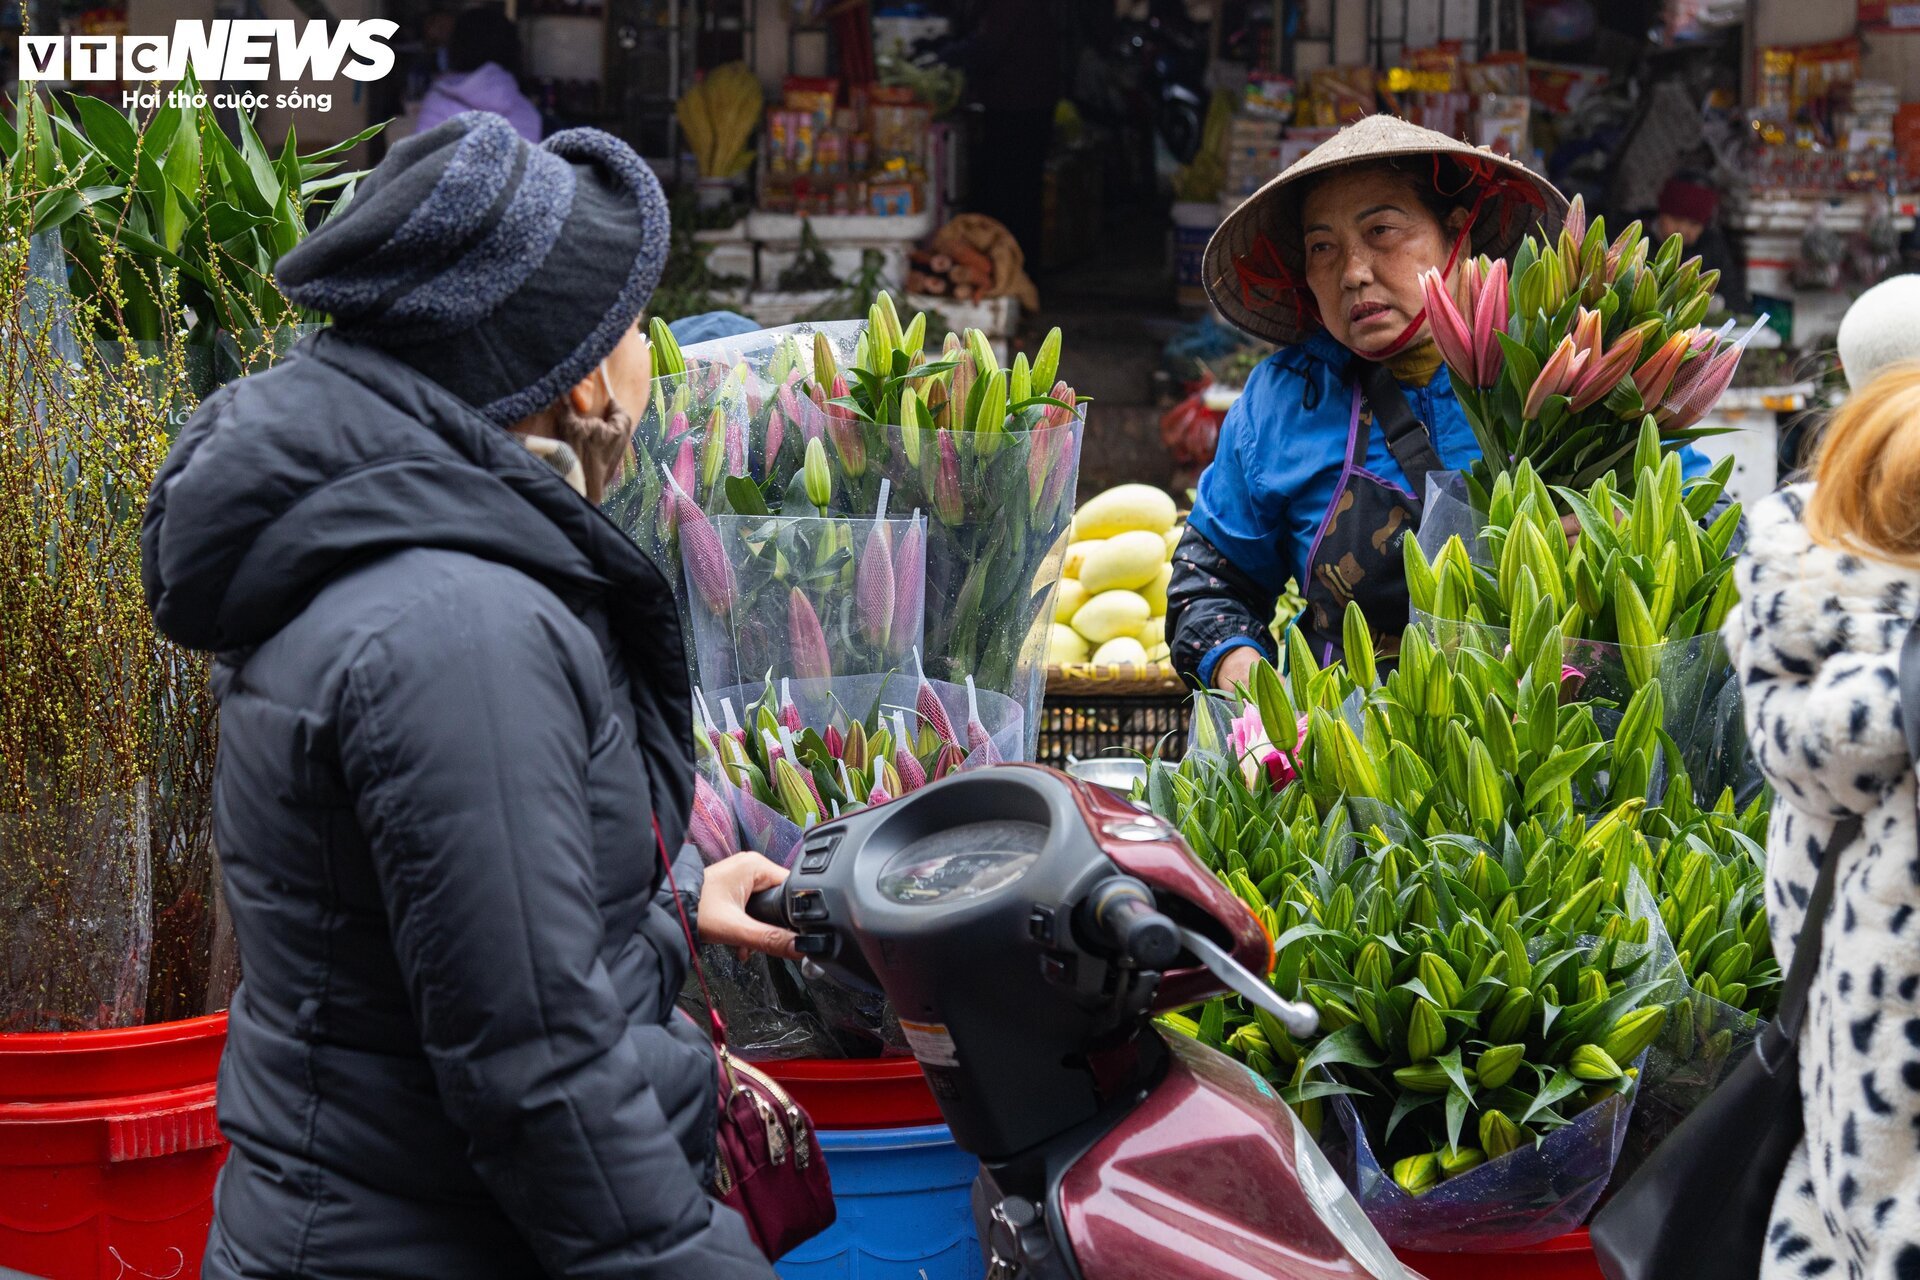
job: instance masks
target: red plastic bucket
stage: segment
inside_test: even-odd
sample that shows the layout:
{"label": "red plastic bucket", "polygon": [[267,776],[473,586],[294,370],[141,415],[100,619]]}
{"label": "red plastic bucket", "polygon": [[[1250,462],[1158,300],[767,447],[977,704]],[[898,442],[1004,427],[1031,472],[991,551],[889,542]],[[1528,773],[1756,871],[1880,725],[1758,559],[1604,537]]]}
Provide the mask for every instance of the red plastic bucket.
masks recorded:
{"label": "red plastic bucket", "polygon": [[174,1280],[198,1275],[211,1220],[213,1184],[228,1151],[215,1121],[215,1080],[228,1026],[225,1013],[204,1018],[112,1031],[0,1035],[0,1266],[59,1280],[108,1280],[135,1275]]}
{"label": "red plastic bucket", "polygon": [[915,1058],[881,1058],[849,1060],[799,1059],[754,1063],[788,1090],[820,1129],[832,1130],[902,1128],[944,1124],[944,1119]]}
{"label": "red plastic bucket", "polygon": [[1549,1241],[1528,1247],[1488,1252],[1439,1253],[1395,1250],[1401,1260],[1430,1280],[1605,1280],[1595,1258],[1587,1229],[1580,1229]]}

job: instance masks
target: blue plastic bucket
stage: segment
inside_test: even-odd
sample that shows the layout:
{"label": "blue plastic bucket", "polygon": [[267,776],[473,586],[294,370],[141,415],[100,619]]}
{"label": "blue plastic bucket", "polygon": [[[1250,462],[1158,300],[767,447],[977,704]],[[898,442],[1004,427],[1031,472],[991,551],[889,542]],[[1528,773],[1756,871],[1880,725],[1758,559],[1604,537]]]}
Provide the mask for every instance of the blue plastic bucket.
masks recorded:
{"label": "blue plastic bucket", "polygon": [[923,1280],[978,1280],[984,1269],[971,1208],[971,1187],[978,1170],[978,1160],[957,1149],[945,1125],[852,1131],[820,1131],[818,1135],[832,1175],[838,1219],[829,1230],[793,1251],[775,1266],[782,1280]]}

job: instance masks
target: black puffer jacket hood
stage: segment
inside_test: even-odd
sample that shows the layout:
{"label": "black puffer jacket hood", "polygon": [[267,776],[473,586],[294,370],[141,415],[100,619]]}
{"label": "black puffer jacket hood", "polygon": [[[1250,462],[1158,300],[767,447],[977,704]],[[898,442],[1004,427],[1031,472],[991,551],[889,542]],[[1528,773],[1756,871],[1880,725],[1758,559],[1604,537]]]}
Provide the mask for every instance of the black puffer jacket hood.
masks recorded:
{"label": "black puffer jacket hood", "polygon": [[[664,576],[635,544],[522,445],[456,397],[386,354],[324,330],[303,341],[271,370],[226,386],[212,396],[184,429],[156,481],[142,533],[144,587],[159,630],[186,647],[225,653],[253,648],[275,634],[341,573],[406,547],[431,547],[462,552],[525,572],[573,605],[592,600],[605,606],[622,647],[650,677],[641,688],[641,743],[669,749],[650,751],[650,771],[669,788],[660,816],[677,838],[692,798],[690,738],[690,702],[678,615]],[[318,414],[297,411],[300,406],[328,406],[322,430]]]}

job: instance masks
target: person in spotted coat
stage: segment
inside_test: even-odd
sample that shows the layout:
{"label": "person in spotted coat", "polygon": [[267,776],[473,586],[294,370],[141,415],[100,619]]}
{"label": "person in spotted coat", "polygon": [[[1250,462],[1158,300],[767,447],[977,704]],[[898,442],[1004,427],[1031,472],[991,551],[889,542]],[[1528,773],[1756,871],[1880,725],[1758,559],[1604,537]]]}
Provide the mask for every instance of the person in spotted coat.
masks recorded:
{"label": "person in spotted coat", "polygon": [[1920,368],[1906,364],[1857,393],[1831,426],[1812,485],[1790,486],[1753,510],[1747,552],[1737,568],[1743,601],[1723,635],[1743,683],[1749,742],[1777,794],[1768,841],[1767,901],[1774,952],[1784,970],[1790,963],[1825,849],[1842,820],[1859,816],[1863,835],[1844,851],[1801,1039],[1800,1074],[1806,1130],[1775,1199],[1760,1280],[1920,1280],[1920,831],[1916,831],[1916,782],[1902,723],[1899,678],[1900,651],[1920,606]]}

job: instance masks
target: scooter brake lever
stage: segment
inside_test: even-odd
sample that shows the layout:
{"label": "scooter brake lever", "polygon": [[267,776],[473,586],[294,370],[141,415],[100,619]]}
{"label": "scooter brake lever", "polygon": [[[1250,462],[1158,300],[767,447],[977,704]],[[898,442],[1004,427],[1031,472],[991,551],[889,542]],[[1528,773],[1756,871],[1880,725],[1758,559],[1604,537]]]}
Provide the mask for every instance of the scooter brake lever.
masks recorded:
{"label": "scooter brake lever", "polygon": [[1275,1017],[1288,1032],[1297,1037],[1305,1038],[1315,1034],[1319,1024],[1318,1013],[1312,1006],[1285,1000],[1267,983],[1249,971],[1210,939],[1191,929],[1181,926],[1179,932],[1183,946],[1235,992]]}

